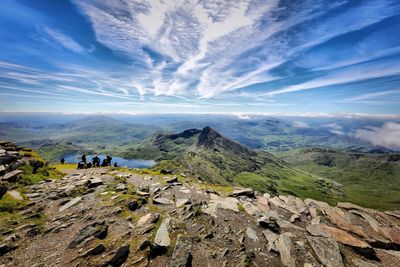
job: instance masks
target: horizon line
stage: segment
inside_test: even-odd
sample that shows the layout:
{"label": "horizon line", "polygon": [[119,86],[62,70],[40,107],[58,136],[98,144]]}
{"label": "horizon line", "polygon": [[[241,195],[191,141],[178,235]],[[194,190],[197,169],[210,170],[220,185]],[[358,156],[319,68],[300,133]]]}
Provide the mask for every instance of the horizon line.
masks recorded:
{"label": "horizon line", "polygon": [[122,115],[137,116],[160,115],[214,115],[235,116],[242,119],[252,119],[248,116],[265,116],[288,117],[299,117],[322,118],[360,118],[383,119],[400,119],[400,114],[380,114],[358,113],[328,113],[308,112],[304,113],[298,112],[299,113],[281,112],[213,112],[162,112],[164,113],[156,112],[70,112],[42,111],[36,111],[32,112],[26,111],[0,111],[0,115],[24,115],[28,114],[33,115],[58,115],[60,114],[68,116],[69,115],[86,115],[90,116],[95,115]]}

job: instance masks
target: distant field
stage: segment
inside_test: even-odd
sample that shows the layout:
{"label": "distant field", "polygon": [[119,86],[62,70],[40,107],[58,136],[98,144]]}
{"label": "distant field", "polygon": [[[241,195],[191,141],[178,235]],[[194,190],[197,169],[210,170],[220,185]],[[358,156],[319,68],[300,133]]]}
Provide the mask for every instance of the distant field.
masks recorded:
{"label": "distant field", "polygon": [[328,178],[336,181],[342,184],[345,194],[343,198],[337,200],[344,200],[359,204],[359,205],[378,209],[400,209],[400,154],[379,154],[381,155],[362,153],[348,153],[336,151],[320,149],[297,149],[279,153],[278,156],[293,166],[319,176]]}

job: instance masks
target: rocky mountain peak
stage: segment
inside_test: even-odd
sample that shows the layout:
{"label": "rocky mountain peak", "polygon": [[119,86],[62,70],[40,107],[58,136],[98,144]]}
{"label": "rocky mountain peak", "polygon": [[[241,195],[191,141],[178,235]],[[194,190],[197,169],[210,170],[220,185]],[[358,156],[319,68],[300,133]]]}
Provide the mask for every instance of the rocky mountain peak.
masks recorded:
{"label": "rocky mountain peak", "polygon": [[198,136],[197,146],[204,146],[210,148],[214,147],[214,145],[213,145],[217,138],[224,138],[222,135],[212,128],[208,126],[205,126],[200,133],[199,138]]}

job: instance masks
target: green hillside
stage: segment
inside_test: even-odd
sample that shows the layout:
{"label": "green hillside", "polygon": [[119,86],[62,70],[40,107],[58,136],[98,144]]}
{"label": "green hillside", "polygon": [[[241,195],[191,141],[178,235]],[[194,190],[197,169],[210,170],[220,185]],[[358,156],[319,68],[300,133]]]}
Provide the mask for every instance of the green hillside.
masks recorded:
{"label": "green hillside", "polygon": [[348,201],[367,207],[382,209],[399,209],[400,205],[400,154],[379,154],[357,153],[351,153],[315,148],[309,148],[305,149],[297,149],[280,153],[279,157],[295,167],[314,174],[334,180],[342,184],[345,194],[342,199]]}
{"label": "green hillside", "polygon": [[167,168],[186,171],[201,180],[221,184],[232,184],[251,187],[263,192],[280,193],[288,193],[305,197],[311,197],[331,202],[335,201],[340,193],[340,189],[333,182],[290,167],[283,161],[268,153],[256,151],[250,149],[228,139],[209,127],[205,127],[203,130],[191,129],[178,134],[159,134],[144,142],[133,146],[122,153],[124,157],[153,159],[160,162],[153,168]]}

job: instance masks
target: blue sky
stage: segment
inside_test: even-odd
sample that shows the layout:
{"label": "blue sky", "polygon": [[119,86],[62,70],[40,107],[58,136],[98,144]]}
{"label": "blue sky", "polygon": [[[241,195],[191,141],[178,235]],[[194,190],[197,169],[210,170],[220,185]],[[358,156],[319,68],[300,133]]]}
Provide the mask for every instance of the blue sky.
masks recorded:
{"label": "blue sky", "polygon": [[0,10],[0,111],[48,112],[161,113],[175,112],[212,113],[342,113],[400,114],[400,0],[350,0],[346,1],[316,0],[291,1],[281,0],[225,0],[200,0],[196,1],[170,0],[159,1],[153,0],[63,0],[2,0]]}

